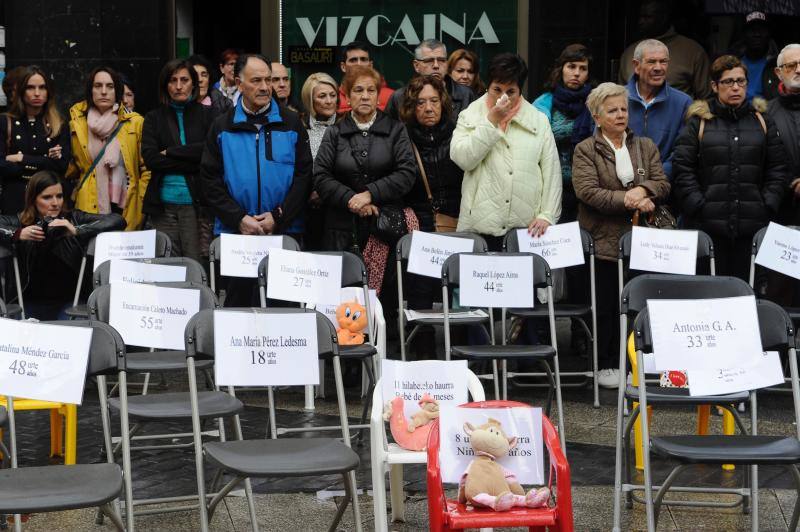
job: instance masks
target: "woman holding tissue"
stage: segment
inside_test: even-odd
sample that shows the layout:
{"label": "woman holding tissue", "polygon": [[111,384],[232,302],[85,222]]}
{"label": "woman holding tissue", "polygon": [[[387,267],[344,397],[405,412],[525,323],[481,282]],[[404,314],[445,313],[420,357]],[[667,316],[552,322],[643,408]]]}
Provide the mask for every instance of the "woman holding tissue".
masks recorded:
{"label": "woman holding tissue", "polygon": [[649,138],[636,137],[628,127],[628,95],[626,87],[612,83],[602,83],[588,95],[587,105],[597,126],[595,134],[579,143],[575,149],[572,168],[572,182],[579,202],[578,219],[580,226],[590,232],[594,240],[597,258],[596,271],[598,331],[598,384],[603,387],[616,388],[620,377],[617,369],[619,340],[616,322],[618,313],[617,260],[619,239],[625,232],[630,231],[633,212],[651,213],[658,203],[666,201],[670,191],[670,184],[663,171],[657,147]]}
{"label": "woman holding tissue", "polygon": [[[36,173],[31,177],[26,190],[23,209],[18,215],[0,215],[0,245],[7,247],[15,246],[20,265],[20,277],[27,316],[43,320],[67,319],[63,312],[67,307],[71,306],[84,248],[92,238],[102,232],[124,230],[126,223],[119,214],[91,214],[77,210],[70,212],[66,205],[61,181],[54,172],[45,170]],[[88,288],[92,283],[83,283]]]}
{"label": "woman holding tissue", "polygon": [[482,234],[492,251],[501,251],[504,234],[515,228],[527,227],[532,236],[541,236],[550,225],[557,223],[561,210],[562,181],[557,149],[549,123],[545,115],[526,102],[521,93],[528,71],[526,64],[518,54],[504,53],[494,57],[489,64],[489,82],[486,94],[474,102],[460,114],[450,147],[450,157],[464,172],[458,230]]}

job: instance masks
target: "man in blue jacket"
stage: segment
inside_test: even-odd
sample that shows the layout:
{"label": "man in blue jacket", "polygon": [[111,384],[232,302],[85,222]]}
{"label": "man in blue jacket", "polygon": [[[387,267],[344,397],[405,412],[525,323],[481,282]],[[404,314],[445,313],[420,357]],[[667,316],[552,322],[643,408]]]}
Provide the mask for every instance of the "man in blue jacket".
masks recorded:
{"label": "man in blue jacket", "polygon": [[635,134],[650,138],[658,147],[665,173],[670,180],[672,177],[672,155],[674,144],[683,125],[686,112],[692,100],[687,94],[670,86],[666,81],[669,62],[669,51],[666,45],[656,39],[648,39],[640,42],[634,50],[633,61],[634,73],[629,80],[627,86],[629,94],[629,126]]}
{"label": "man in blue jacket", "polygon": [[[313,162],[307,133],[296,113],[280,105],[272,94],[270,61],[261,55],[243,54],[238,57],[234,70],[235,81],[241,96],[233,107],[218,117],[210,129],[201,162],[200,180],[206,207],[215,218],[214,234],[237,233],[250,235],[287,234],[299,239],[303,232],[303,211],[311,189]],[[249,305],[247,301],[236,296],[229,290],[226,305],[234,303]],[[248,292],[254,285],[251,279],[246,279]]]}

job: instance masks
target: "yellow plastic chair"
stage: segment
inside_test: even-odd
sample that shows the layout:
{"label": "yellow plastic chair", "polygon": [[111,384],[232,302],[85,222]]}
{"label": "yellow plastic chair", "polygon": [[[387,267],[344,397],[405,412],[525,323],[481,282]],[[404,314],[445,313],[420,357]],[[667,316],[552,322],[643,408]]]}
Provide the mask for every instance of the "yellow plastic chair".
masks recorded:
{"label": "yellow plastic chair", "polygon": [[[31,410],[50,410],[50,422],[51,426],[50,439],[51,444],[50,457],[63,456],[65,465],[72,465],[76,463],[77,451],[77,405],[27,399],[14,399],[14,411]],[[0,406],[6,406],[6,400],[5,396],[0,396]]]}
{"label": "yellow plastic chair", "polygon": [[[641,419],[637,418],[633,427],[634,437],[635,463],[636,469],[643,470],[643,457],[641,423]],[[698,405],[697,410],[697,435],[704,435],[708,434],[710,418],[710,411],[711,405]],[[638,386],[638,378],[636,354],[634,346],[633,334],[631,333],[628,338],[627,347],[628,358],[631,364],[632,370],[632,384],[634,387]],[[723,434],[728,435],[733,435],[735,431],[735,424],[733,416],[729,411],[723,409]],[[734,464],[726,464],[722,466],[724,470],[735,470]],[[647,413],[649,423],[652,418],[652,407],[648,406]],[[634,409],[638,406],[638,402],[633,402]]]}

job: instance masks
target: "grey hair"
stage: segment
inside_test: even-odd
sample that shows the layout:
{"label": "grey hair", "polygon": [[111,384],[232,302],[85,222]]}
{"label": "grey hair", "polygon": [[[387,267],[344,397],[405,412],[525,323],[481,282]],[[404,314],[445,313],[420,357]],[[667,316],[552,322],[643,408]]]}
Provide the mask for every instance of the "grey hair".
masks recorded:
{"label": "grey hair", "polygon": [[777,57],[777,67],[783,65],[784,54],[789,51],[796,49],[800,49],[800,44],[796,43],[792,43],[785,46],[780,52]]}
{"label": "grey hair", "polygon": [[610,82],[605,82],[600,84],[590,92],[587,98],[586,104],[592,116],[600,116],[602,104],[610,97],[623,96],[627,99],[629,94],[625,86],[620,85]]}
{"label": "grey hair", "polygon": [[639,42],[636,46],[634,50],[633,57],[634,60],[641,62],[643,58],[645,51],[655,49],[657,48],[665,50],[667,54],[667,58],[669,58],[669,50],[667,46],[662,42],[658,40],[654,39],[646,39]]}
{"label": "grey hair", "polygon": [[444,49],[446,55],[446,47],[444,43],[436,39],[425,39],[416,47],[414,53],[415,59],[419,60],[423,59],[422,54],[422,49],[425,48],[432,50],[439,49]]}

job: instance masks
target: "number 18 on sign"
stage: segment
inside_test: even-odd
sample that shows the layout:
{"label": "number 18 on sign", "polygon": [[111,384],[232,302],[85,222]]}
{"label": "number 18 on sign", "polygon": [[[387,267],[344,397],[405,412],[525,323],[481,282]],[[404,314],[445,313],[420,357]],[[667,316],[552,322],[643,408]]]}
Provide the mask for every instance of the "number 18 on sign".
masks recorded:
{"label": "number 18 on sign", "polygon": [[506,307],[534,307],[533,266],[533,255],[460,254],[459,258],[460,264],[460,303],[464,306],[501,308]]}

